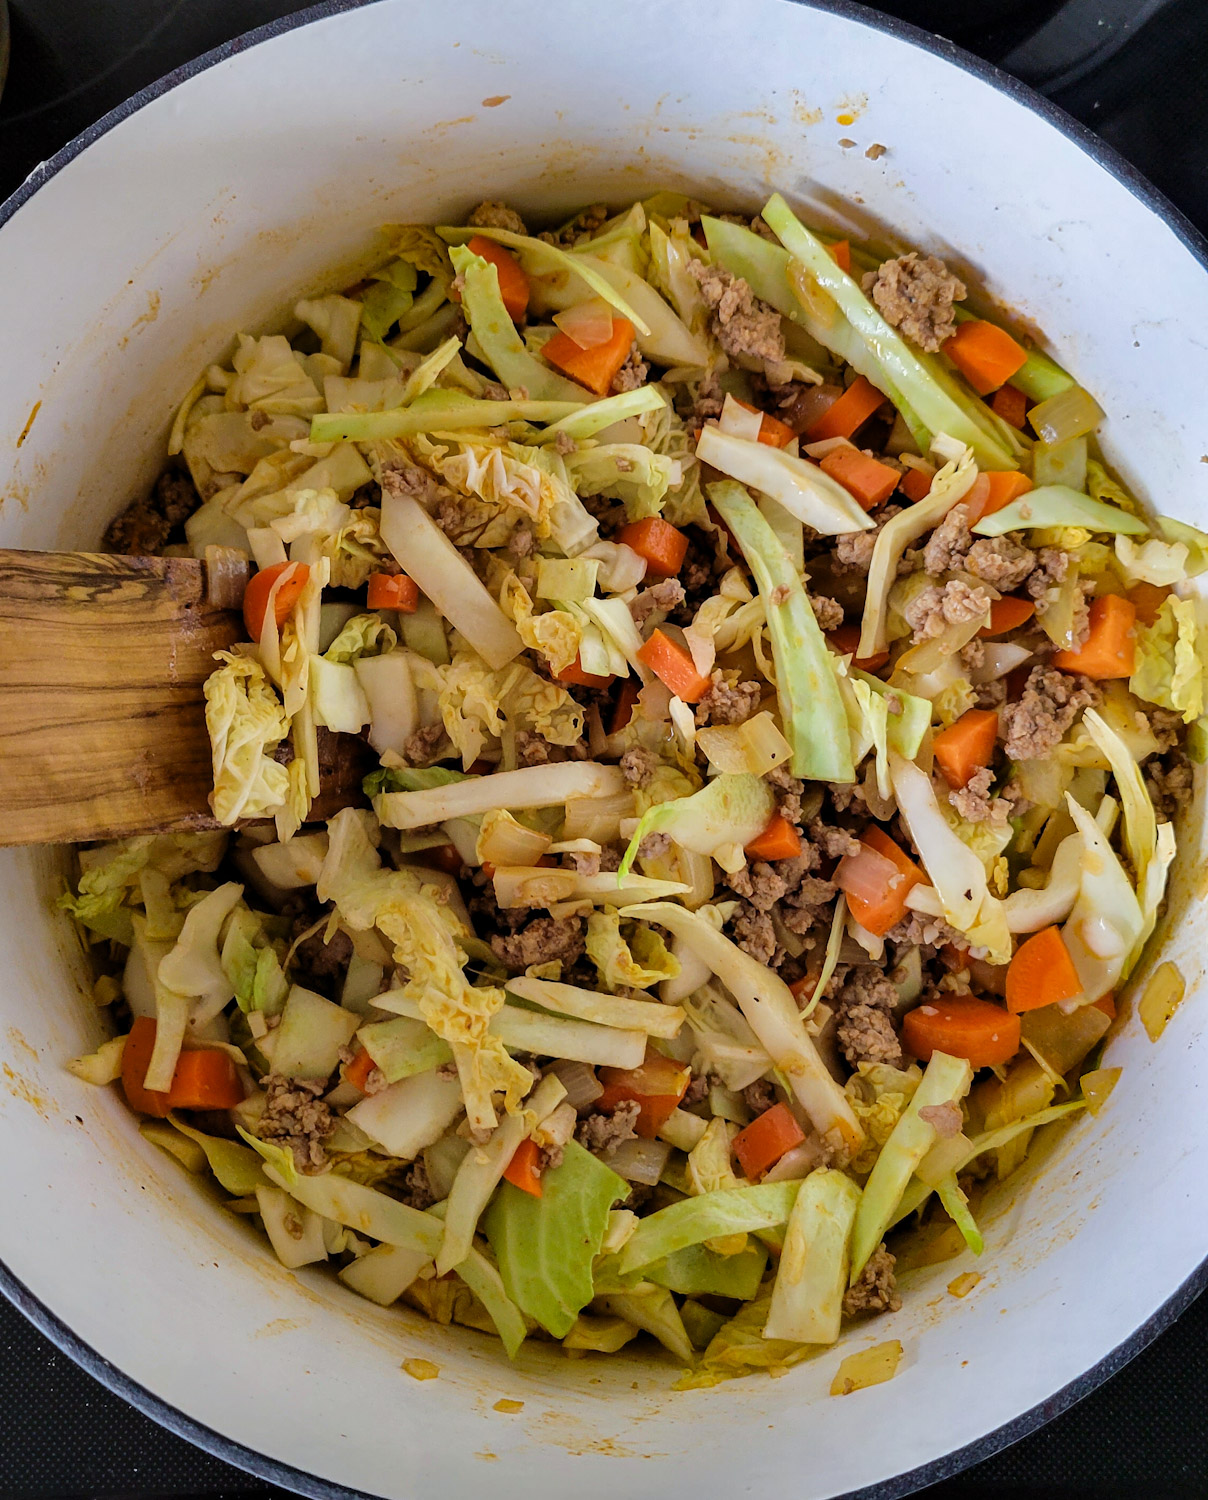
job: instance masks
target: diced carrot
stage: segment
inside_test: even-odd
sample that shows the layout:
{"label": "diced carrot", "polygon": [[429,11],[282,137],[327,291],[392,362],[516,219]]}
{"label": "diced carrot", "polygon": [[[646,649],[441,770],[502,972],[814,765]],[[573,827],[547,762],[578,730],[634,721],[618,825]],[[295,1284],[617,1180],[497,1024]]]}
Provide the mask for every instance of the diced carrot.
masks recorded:
{"label": "diced carrot", "polygon": [[675,695],[688,704],[698,703],[710,689],[711,681],[698,672],[688,651],[657,628],[638,653],[638,659],[655,673]]}
{"label": "diced carrot", "polygon": [[853,447],[837,447],[819,460],[822,470],[844,487],[867,512],[886,501],[898,486],[901,477],[898,471]]}
{"label": "diced carrot", "polygon": [[220,1110],[233,1108],[244,1100],[244,1090],[233,1060],[222,1050],[206,1048],[183,1051],[179,1056],[168,1097],[172,1109]]}
{"label": "diced carrot", "polygon": [[1097,680],[1130,677],[1134,671],[1136,652],[1135,629],[1137,611],[1127,598],[1116,595],[1102,595],[1092,601],[1090,607],[1090,632],[1084,644],[1076,650],[1060,650],[1053,655],[1053,664],[1062,671],[1082,674]]}
{"label": "diced carrot", "polygon": [[513,1154],[504,1172],[505,1179],[521,1190],[539,1199],[543,1194],[540,1168],[541,1152],[535,1141],[529,1136],[522,1141]]}
{"label": "diced carrot", "polygon": [[925,880],[924,874],[878,825],[872,824],[861,834],[860,841],[868,853],[845,854],[834,873],[834,881],[847,895],[849,909],[857,922],[874,935],[883,936],[901,919],[906,910],[906,896],[913,886]]}
{"label": "diced carrot", "polygon": [[608,395],[617,374],[628,358],[634,339],[634,328],[627,318],[617,317],[613,319],[611,335],[605,343],[584,350],[561,330],[544,344],[542,352],[548,363],[600,396]]}
{"label": "diced carrot", "polygon": [[850,437],[886,403],[886,397],[861,374],[844,392],[806,431],[807,441],[814,442],[837,437]]}
{"label": "diced carrot", "polygon": [[644,1062],[636,1069],[601,1067],[596,1075],[604,1090],[592,1105],[597,1112],[610,1113],[621,1103],[637,1102],[641,1109],[635,1124],[636,1134],[647,1139],[653,1139],[683,1098],[691,1078],[690,1069],[648,1046]]}
{"label": "diced carrot", "polygon": [[976,1069],[1008,1062],[1019,1050],[1021,1034],[1020,1019],[1002,1007],[969,994],[951,995],[937,992],[932,998],[908,1012],[903,1020],[902,1037],[908,1051],[921,1061],[928,1061],[936,1050],[965,1059]]}
{"label": "diced carrot", "polygon": [[743,401],[734,398],[739,406],[750,412],[759,414],[761,418],[757,439],[760,443],[775,447],[784,448],[798,436],[793,428],[776,418]]}
{"label": "diced carrot", "polygon": [[482,236],[473,236],[466,247],[496,267],[500,293],[506,310],[514,322],[520,322],[526,315],[530,296],[530,284],[528,276],[514,255],[505,247]]}
{"label": "diced carrot", "polygon": [[126,1099],[131,1108],[141,1113],[159,1118],[166,1117],[171,1107],[170,1092],[150,1091],[145,1088],[144,1081],[155,1045],[157,1027],[154,1018],[139,1016],[134,1019],[123,1049],[121,1082]]}
{"label": "diced carrot", "polygon": [[954,334],[943,343],[943,351],[952,361],[979,395],[986,396],[1006,383],[1026,363],[1027,351],[1010,335],[993,323],[975,319],[961,323]]}
{"label": "diced carrot", "polygon": [[614,707],[610,733],[616,734],[626,727],[632,718],[640,690],[640,685],[631,678],[627,678],[622,684]]}
{"label": "diced carrot", "polygon": [[807,1004],[813,996],[819,975],[815,973],[805,975],[790,984],[790,991],[796,1003],[800,1006]]}
{"label": "diced carrot", "polygon": [[994,394],[990,402],[991,409],[1011,425],[1020,430],[1024,428],[1027,410],[1027,396],[1016,387],[1008,383],[1001,386]]}
{"label": "diced carrot", "polygon": [[949,785],[954,788],[964,788],[978,770],[989,764],[992,758],[998,730],[998,714],[992,710],[971,709],[935,736],[933,743],[934,757]]}
{"label": "diced carrot", "polygon": [[1126,597],[1134,606],[1138,623],[1146,626],[1154,624],[1165,601],[1172,593],[1170,586],[1161,586],[1146,582],[1136,582],[1127,590]]}
{"label": "diced carrot", "polygon": [[1060,928],[1054,925],[1037,932],[1020,945],[1011,958],[1006,977],[1006,1000],[1008,1011],[1017,1014],[1074,998],[1083,990]]}
{"label": "diced carrot", "polygon": [[417,612],[419,601],[419,590],[414,580],[404,574],[373,573],[369,576],[367,592],[367,607],[372,610],[381,609],[391,609],[406,613]]}
{"label": "diced carrot", "polygon": [[768,862],[793,858],[801,853],[801,839],[797,828],[779,813],[774,813],[766,828],[753,840],[745,846],[745,851],[751,858]]}
{"label": "diced carrot", "polygon": [[361,1091],[366,1092],[368,1080],[376,1065],[367,1049],[362,1047],[349,1062],[343,1065],[342,1072],[343,1079]]}
{"label": "diced carrot", "polygon": [[855,667],[873,674],[890,659],[888,650],[874,653],[871,657],[861,658],[857,655],[861,631],[860,625],[853,623],[844,623],[828,633],[827,639],[835,650],[841,655],[852,655]]}
{"label": "diced carrot", "polygon": [[1117,1016],[1117,1009],[1113,992],[1109,991],[1093,1003],[1094,1008],[1102,1011],[1111,1020],[1115,1020]]}
{"label": "diced carrot", "polygon": [[991,638],[1005,634],[1018,628],[1031,619],[1035,611],[1035,604],[1030,600],[1010,595],[1005,595],[991,602],[989,625],[980,628],[978,635],[982,638]]}
{"label": "diced carrot", "polygon": [[912,503],[917,503],[929,494],[934,474],[914,467],[908,467],[899,479],[898,490]]}
{"label": "diced carrot", "polygon": [[852,265],[850,243],[845,239],[833,243],[827,247],[828,252],[834,260],[839,269],[850,274]]}
{"label": "diced carrot", "polygon": [[555,674],[556,680],[565,684],[596,688],[605,688],[615,680],[614,674],[592,674],[583,670],[577,655],[575,660],[568,666]]}
{"label": "diced carrot", "polygon": [[278,628],[284,625],[309,577],[309,567],[306,563],[284,562],[257,571],[246,586],[243,602],[243,615],[249,638],[254,642],[259,642],[263,628],[268,601],[274,585],[279,578],[284,578],[274,598],[274,614]]}
{"label": "diced carrot", "polygon": [[805,1134],[796,1118],[783,1102],[778,1102],[758,1116],[734,1137],[732,1148],[747,1179],[755,1182],[788,1152],[805,1140]]}
{"label": "diced carrot", "polygon": [[1032,488],[1032,481],[1025,475],[1017,471],[993,471],[979,474],[972,487],[961,502],[966,509],[968,520],[971,525],[1011,503]]}
{"label": "diced carrot", "polygon": [[624,526],[615,534],[614,541],[628,546],[646,560],[648,573],[663,578],[674,576],[683,565],[689,543],[687,535],[660,517],[648,517]]}

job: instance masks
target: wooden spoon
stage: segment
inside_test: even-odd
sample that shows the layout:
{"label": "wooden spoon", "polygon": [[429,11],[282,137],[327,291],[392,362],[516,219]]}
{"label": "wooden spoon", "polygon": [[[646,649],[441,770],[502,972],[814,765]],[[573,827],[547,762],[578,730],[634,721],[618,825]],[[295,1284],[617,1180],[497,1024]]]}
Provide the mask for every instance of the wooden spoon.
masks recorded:
{"label": "wooden spoon", "polygon": [[[206,563],[190,558],[0,550],[0,845],[93,841],[137,834],[216,828],[208,803],[213,767],[204,716],[203,683],[214,668],[213,654],[246,636],[238,611],[218,607],[210,597]],[[368,751],[354,736],[324,736],[320,746],[324,783],[313,816],[325,817],[355,798]]]}

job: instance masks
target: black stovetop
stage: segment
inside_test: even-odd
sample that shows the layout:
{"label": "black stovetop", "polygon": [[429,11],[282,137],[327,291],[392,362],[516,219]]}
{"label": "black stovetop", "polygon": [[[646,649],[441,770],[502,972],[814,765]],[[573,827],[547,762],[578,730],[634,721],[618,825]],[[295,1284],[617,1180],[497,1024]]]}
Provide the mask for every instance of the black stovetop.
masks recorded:
{"label": "black stovetop", "polygon": [[[1097,131],[1165,191],[1204,233],[1208,223],[1208,0],[894,0],[880,9],[939,32],[1021,77]],[[1208,1401],[1208,1298],[1201,1298],[1145,1352],[1079,1405],[1015,1446],[925,1493],[937,1500],[1135,1500],[1203,1500],[1208,1494],[1208,1426],[1200,1415]],[[0,107],[0,198],[15,188],[31,169],[104,113],[154,79],[237,34],[304,8],[294,0],[11,0],[11,69]],[[264,1496],[277,1492],[161,1429],[81,1371],[0,1299],[0,1496]]]}

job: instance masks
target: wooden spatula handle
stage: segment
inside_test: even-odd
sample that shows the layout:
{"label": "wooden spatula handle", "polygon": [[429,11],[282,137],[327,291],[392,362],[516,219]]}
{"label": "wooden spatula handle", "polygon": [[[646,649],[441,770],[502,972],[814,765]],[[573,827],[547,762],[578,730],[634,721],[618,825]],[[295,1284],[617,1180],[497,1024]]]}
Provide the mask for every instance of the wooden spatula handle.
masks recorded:
{"label": "wooden spatula handle", "polygon": [[207,800],[211,785],[211,762],[201,686],[213,668],[213,652],[230,646],[244,634],[238,615],[207,602],[204,565],[195,559],[0,550],[0,844],[96,840],[138,833],[214,827]]}

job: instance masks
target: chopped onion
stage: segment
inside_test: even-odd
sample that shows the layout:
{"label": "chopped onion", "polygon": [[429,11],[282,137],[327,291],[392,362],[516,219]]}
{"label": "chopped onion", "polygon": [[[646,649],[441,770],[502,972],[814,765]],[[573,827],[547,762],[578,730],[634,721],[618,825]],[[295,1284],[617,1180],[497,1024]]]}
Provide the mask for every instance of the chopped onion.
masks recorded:
{"label": "chopped onion", "polygon": [[1103,410],[1090,394],[1081,387],[1073,385],[1034,407],[1029,413],[1029,422],[1040,439],[1051,447],[1091,433],[1105,417]]}
{"label": "chopped onion", "polygon": [[1025,647],[1009,643],[995,643],[987,642],[983,650],[983,661],[981,666],[972,670],[970,679],[976,684],[984,684],[1006,676],[1018,666],[1030,659],[1033,653]]}
{"label": "chopped onion", "polygon": [[278,533],[270,527],[248,529],[247,535],[253,558],[258,568],[263,569],[288,561],[285,546]]}
{"label": "chopped onion", "polygon": [[586,1109],[604,1092],[593,1069],[582,1061],[558,1060],[545,1071],[559,1078],[566,1091],[566,1100],[578,1113]]}
{"label": "chopped onion", "polygon": [[236,610],[241,609],[249,573],[249,561],[247,553],[239,549],[208,544],[205,549],[206,590],[208,603],[217,609]]}
{"label": "chopped onion", "polygon": [[803,1179],[823,1163],[824,1151],[817,1137],[813,1136],[793,1148],[778,1160],[759,1181],[766,1183]]}
{"label": "chopped onion", "polygon": [[591,349],[607,343],[612,334],[613,310],[602,298],[596,297],[554,314],[553,323],[583,350]]}
{"label": "chopped onion", "polygon": [[620,827],[622,819],[633,817],[635,812],[633,790],[625,790],[615,794],[599,797],[572,797],[566,801],[561,836],[564,841],[587,839],[601,845],[612,843],[620,837]]}
{"label": "chopped onion", "polygon": [[516,866],[534,867],[547,852],[552,841],[549,835],[535,831],[520,823],[501,808],[496,814],[485,814],[481,831],[477,841],[477,854],[480,862],[489,862],[497,867]]}
{"label": "chopped onion", "polygon": [[804,452],[809,458],[820,460],[836,450],[846,448],[858,451],[855,444],[845,437],[834,437],[825,439],[805,445]]}
{"label": "chopped onion", "polygon": [[407,741],[419,727],[417,699],[407,653],[396,650],[375,657],[360,656],[353,663],[356,676],[368,702],[370,714],[369,742],[380,753],[389,749],[404,755]]}
{"label": "chopped onion", "polygon": [[675,936],[671,946],[671,954],[680,964],[680,973],[661,982],[659,990],[659,999],[665,1004],[673,1005],[693,994],[712,977],[712,970],[693,950],[690,940],[680,936]]}
{"label": "chopped onion", "polygon": [[668,1160],[672,1147],[668,1142],[656,1139],[650,1140],[636,1137],[622,1142],[604,1155],[605,1163],[626,1180],[652,1186],[658,1183]]}
{"label": "chopped onion", "polygon": [[500,907],[504,908],[548,906],[551,902],[564,901],[576,893],[577,877],[574,871],[536,867],[513,866],[506,868],[497,867],[493,879],[495,897]]}
{"label": "chopped onion", "polygon": [[686,753],[690,756],[695,746],[695,720],[692,708],[676,696],[672,696],[669,702],[669,712],[672,724]]}
{"label": "chopped onion", "polygon": [[598,578],[599,585],[604,592],[623,593],[638,586],[645,578],[647,567],[646,560],[626,544],[600,540],[579,554],[581,558],[598,560],[601,566]]}
{"label": "chopped onion", "polygon": [[833,877],[835,884],[848,895],[871,904],[879,903],[887,890],[892,887],[898,877],[898,870],[894,862],[867,845],[862,845],[858,853],[845,855],[840,862]]}
{"label": "chopped onion", "polygon": [[694,667],[701,677],[709,677],[715,663],[716,651],[712,635],[689,626],[684,631],[684,638],[692,657]]}
{"label": "chopped onion", "polygon": [[639,692],[637,702],[637,710],[646,721],[657,723],[664,722],[669,718],[672,694],[669,688],[660,679],[652,678]]}
{"label": "chopped onion", "polygon": [[750,410],[738,402],[732,395],[726,394],[721,415],[718,424],[722,432],[746,441],[757,442],[762,422],[762,413]]}
{"label": "chopped onion", "polygon": [[[941,634],[911,647],[898,660],[894,670],[921,676],[934,671],[955,655],[986,625],[988,619],[987,615],[948,625]],[[980,588],[994,600],[999,597],[997,591],[981,583]]]}

